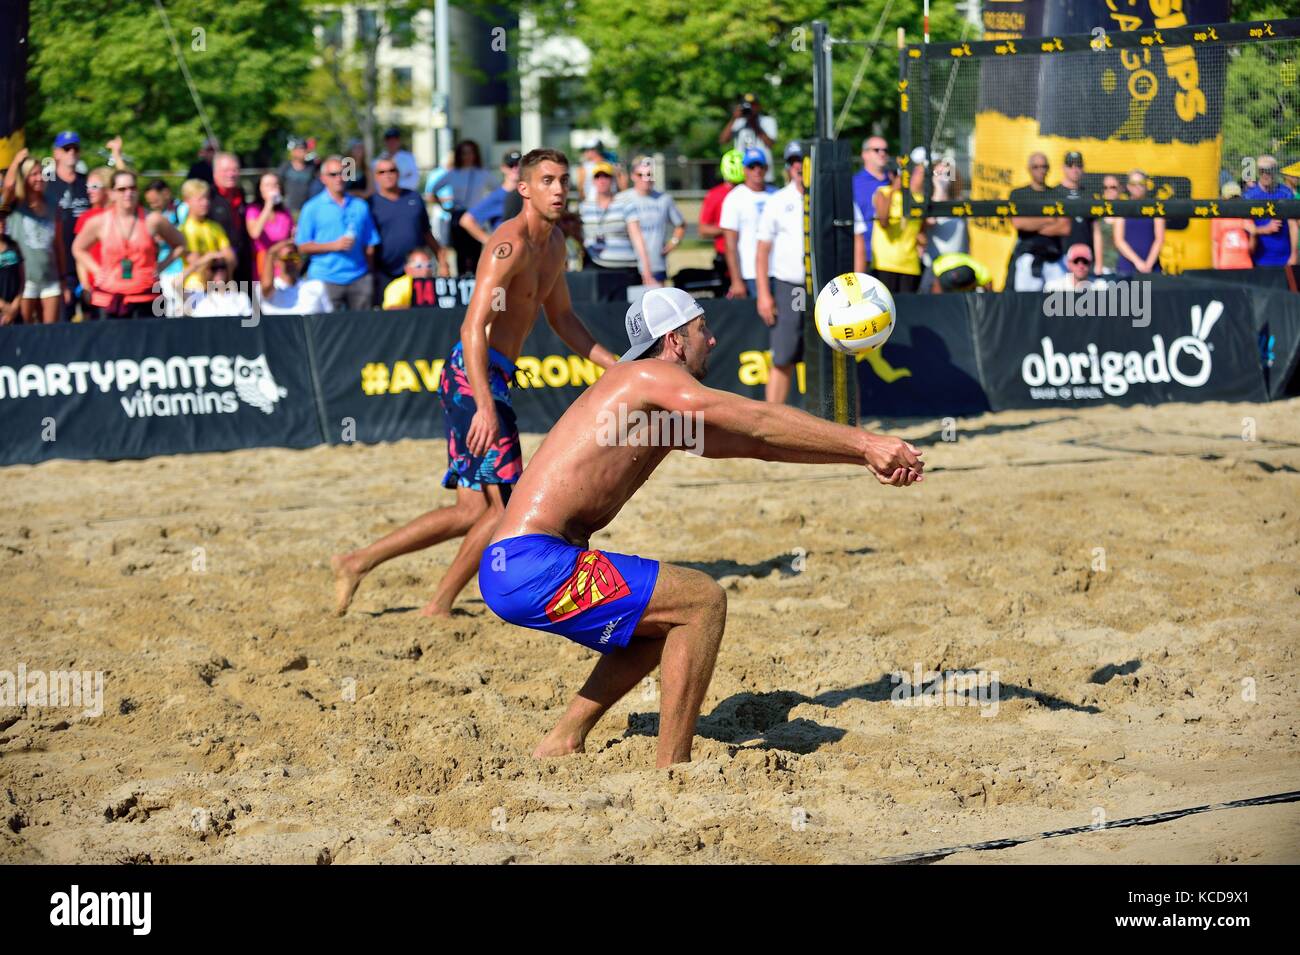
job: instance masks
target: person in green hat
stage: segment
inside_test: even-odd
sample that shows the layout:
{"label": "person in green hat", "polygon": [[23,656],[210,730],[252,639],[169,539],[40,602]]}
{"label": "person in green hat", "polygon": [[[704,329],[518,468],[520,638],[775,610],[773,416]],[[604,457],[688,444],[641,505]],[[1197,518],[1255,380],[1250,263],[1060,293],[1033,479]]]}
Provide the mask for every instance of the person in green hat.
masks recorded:
{"label": "person in green hat", "polygon": [[714,272],[725,286],[730,286],[731,282],[726,260],[725,240],[720,224],[722,203],[733,187],[744,180],[741,151],[733,148],[722,155],[719,170],[722,180],[707,192],[701,206],[699,222],[699,234],[701,238],[713,240],[715,249]]}

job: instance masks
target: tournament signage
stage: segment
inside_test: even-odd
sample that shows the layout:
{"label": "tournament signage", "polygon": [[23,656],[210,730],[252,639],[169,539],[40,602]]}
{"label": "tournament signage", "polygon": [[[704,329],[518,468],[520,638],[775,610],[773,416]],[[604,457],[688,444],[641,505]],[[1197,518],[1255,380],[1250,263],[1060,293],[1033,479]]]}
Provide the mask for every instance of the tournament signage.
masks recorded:
{"label": "tournament signage", "polygon": [[[307,447],[319,444],[443,437],[438,381],[463,319],[462,310],[422,310],[266,317],[246,328],[238,318],[123,321],[0,329],[0,464],[33,463],[56,457],[110,459],[264,446]],[[897,329],[884,347],[856,364],[862,412],[868,417],[957,416],[1015,407],[1208,400],[1262,401],[1292,392],[1300,359],[1300,295],[1197,283],[1189,289],[1135,282],[1142,295],[1059,298],[1039,294],[899,295]],[[603,370],[570,350],[541,319],[523,345],[511,394],[521,430],[544,433]],[[706,385],[761,399],[769,365],[768,333],[749,301],[704,300],[707,322],[719,344],[710,356]],[[625,341],[623,304],[584,304],[579,313],[600,342],[617,351]],[[791,399],[797,403],[805,382],[801,364]]]}
{"label": "tournament signage", "polygon": [[[1139,30],[1173,31],[1190,25],[1223,22],[1229,17],[1229,0],[1141,0],[1125,3],[1103,0],[994,0],[983,7],[985,38],[996,41],[990,55],[973,49],[981,59],[979,103],[975,121],[971,192],[972,200],[1005,200],[1012,189],[1028,184],[1027,159],[1034,150],[1046,153],[1052,168],[1047,183],[1058,183],[1065,153],[1078,149],[1085,159],[1084,193],[1099,197],[1103,175],[1114,174],[1123,182],[1129,171],[1139,167],[1151,178],[1151,202],[1218,196],[1225,52],[1215,45],[1166,41],[1159,31],[1147,45],[1119,48],[1113,41],[1114,35]],[[1161,262],[1166,273],[1211,265],[1209,221],[1169,218]],[[1016,237],[1009,218],[974,218],[971,222],[971,252],[1002,280]],[[1088,36],[1089,49],[1066,49],[1062,36]]]}
{"label": "tournament signage", "polygon": [[0,343],[0,463],[34,462],[54,457],[115,458],[264,446],[308,447],[320,442],[320,430],[300,319],[290,316],[265,317],[255,327],[243,327],[240,319],[150,320],[4,328]]}
{"label": "tournament signage", "polygon": [[992,410],[1048,405],[1136,404],[1175,401],[1267,401],[1268,396],[1258,354],[1255,326],[1247,293],[1235,289],[1219,288],[1193,291],[1163,291],[1147,300],[1143,315],[1119,315],[1089,299],[1087,307],[1051,308],[1051,294],[1011,293],[989,298],[976,315],[974,328],[985,390]]}
{"label": "tournament signage", "polygon": [[[440,437],[445,433],[437,386],[446,359],[459,336],[464,311],[430,312],[405,311],[335,314],[305,318],[319,384],[326,439],[330,443],[363,442]],[[521,431],[546,432],[577,397],[603,373],[599,365],[574,353],[540,317],[523,345],[510,394]],[[766,339],[765,328],[754,314],[752,303],[707,300],[702,303],[718,344],[710,359],[706,384],[760,398],[765,375],[755,373],[755,363],[762,365]],[[597,340],[617,354],[626,344],[625,305],[588,302],[581,307],[580,316]]]}

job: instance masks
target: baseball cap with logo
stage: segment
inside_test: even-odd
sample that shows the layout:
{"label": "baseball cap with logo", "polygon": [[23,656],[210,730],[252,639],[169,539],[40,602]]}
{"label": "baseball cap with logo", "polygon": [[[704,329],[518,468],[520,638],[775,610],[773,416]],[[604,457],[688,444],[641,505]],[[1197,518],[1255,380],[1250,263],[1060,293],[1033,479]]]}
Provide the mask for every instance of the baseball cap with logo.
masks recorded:
{"label": "baseball cap with logo", "polygon": [[756,148],[749,148],[744,151],[742,159],[742,165],[746,168],[753,166],[760,165],[766,167],[768,163],[766,155],[760,150]]}
{"label": "baseball cap with logo", "polygon": [[640,357],[662,336],[681,327],[704,312],[702,306],[688,293],[682,289],[674,287],[661,287],[647,290],[639,302],[629,306],[625,320],[630,348],[619,358],[622,363]]}
{"label": "baseball cap with logo", "polygon": [[804,154],[803,146],[799,141],[795,140],[790,142],[785,148],[784,153],[784,160],[787,165],[797,161],[802,161]]}
{"label": "baseball cap with logo", "polygon": [[62,131],[55,137],[54,144],[54,148],[64,148],[70,145],[80,145],[80,139],[77,133],[73,131]]}
{"label": "baseball cap with logo", "polygon": [[512,168],[518,166],[522,157],[521,153],[517,150],[510,150],[505,155],[502,161],[502,165]]}
{"label": "baseball cap with logo", "polygon": [[1071,150],[1065,154],[1064,161],[1064,166],[1077,166],[1082,168],[1084,161],[1081,152],[1075,150]]}

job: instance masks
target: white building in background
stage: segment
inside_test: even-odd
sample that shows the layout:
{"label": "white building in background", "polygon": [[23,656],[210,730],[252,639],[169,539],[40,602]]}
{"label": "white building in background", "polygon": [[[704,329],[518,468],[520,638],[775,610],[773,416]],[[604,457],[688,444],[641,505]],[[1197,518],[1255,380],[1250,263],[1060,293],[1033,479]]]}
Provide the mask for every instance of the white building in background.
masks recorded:
{"label": "white building in background", "polygon": [[[486,167],[495,168],[506,151],[551,146],[564,149],[575,159],[582,144],[600,138],[607,146],[615,141],[608,130],[577,129],[582,81],[591,56],[583,43],[568,36],[538,36],[527,12],[499,23],[484,21],[449,3],[448,29],[451,53],[451,89],[437,90],[435,63],[435,10],[423,7],[412,12],[410,26],[379,37],[376,53],[377,78],[376,137],[391,125],[405,130],[406,141],[422,170],[429,170],[443,158],[438,153],[438,129],[449,120],[453,142],[468,138],[479,142]],[[363,65],[358,40],[375,35],[383,21],[383,3],[347,3],[318,9],[317,42],[357,50],[357,69]],[[509,48],[522,34],[531,50],[523,55],[517,79],[514,74],[517,52]]]}

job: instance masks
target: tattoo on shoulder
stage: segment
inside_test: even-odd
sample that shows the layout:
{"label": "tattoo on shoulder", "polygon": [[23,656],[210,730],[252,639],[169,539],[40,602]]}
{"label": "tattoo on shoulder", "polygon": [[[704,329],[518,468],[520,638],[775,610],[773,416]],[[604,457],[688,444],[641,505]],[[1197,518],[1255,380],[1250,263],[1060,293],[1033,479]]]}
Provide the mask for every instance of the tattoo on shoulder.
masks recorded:
{"label": "tattoo on shoulder", "polygon": [[494,257],[498,259],[503,259],[508,257],[512,254],[513,248],[511,242],[500,242],[495,248],[493,252]]}

